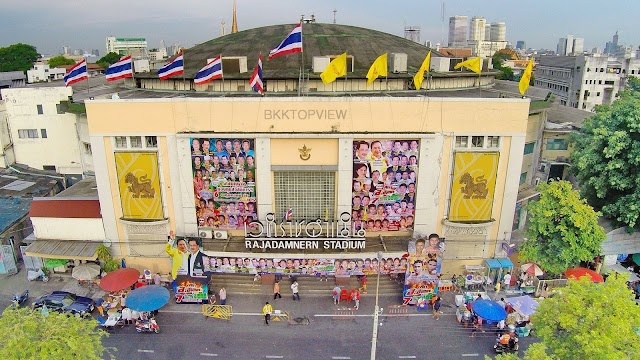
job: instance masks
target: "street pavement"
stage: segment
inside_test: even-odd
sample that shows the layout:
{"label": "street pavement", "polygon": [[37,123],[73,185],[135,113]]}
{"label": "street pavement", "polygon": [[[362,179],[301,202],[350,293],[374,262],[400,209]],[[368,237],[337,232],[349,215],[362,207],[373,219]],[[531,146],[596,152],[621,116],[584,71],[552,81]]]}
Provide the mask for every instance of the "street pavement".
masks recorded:
{"label": "street pavement", "polygon": [[[334,305],[329,292],[326,296],[303,296],[300,302],[292,300],[290,292],[283,291],[283,298],[274,301],[270,293],[271,286],[264,285],[263,295],[228,294],[227,304],[233,306],[233,316],[229,321],[204,317],[200,305],[168,303],[160,312],[156,318],[161,328],[161,334],[145,333],[138,334],[131,325],[113,330],[104,341],[104,345],[112,349],[116,359],[279,359],[370,359],[375,298],[371,291],[362,297],[360,308],[353,319],[334,319]],[[435,320],[430,313],[419,312],[413,306],[406,317],[389,317],[387,306],[400,304],[400,296],[381,296],[378,301],[382,310],[378,323],[376,359],[483,359],[485,354],[493,356],[494,333],[488,329],[471,338],[471,330],[464,328],[456,321],[453,294],[444,293],[441,320]],[[73,278],[56,275],[47,283],[26,281],[26,271],[10,276],[0,275],[0,308],[3,309],[10,304],[12,294],[21,292],[28,287],[30,291],[30,303],[42,294],[55,290],[73,291],[96,298],[103,294],[102,290],[79,287]],[[287,311],[292,318],[306,316],[310,319],[310,325],[291,325],[286,322],[273,322],[267,327],[260,312],[266,300],[277,310]],[[534,339],[528,337],[521,339],[520,355]],[[372,280],[369,288],[376,288]],[[342,303],[340,307],[350,306]]]}

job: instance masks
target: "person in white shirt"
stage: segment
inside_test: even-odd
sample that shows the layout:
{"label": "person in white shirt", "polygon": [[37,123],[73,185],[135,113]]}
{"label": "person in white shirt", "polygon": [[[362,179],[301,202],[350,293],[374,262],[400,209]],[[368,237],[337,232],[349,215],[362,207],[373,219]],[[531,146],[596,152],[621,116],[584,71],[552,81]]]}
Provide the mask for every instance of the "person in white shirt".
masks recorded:
{"label": "person in white shirt", "polygon": [[122,320],[123,320],[125,324],[130,324],[132,321],[132,310],[129,308],[125,307],[122,311]]}
{"label": "person in white shirt", "polygon": [[292,284],[291,283],[291,287],[293,295],[293,300],[300,300],[298,285],[297,281],[294,280]]}
{"label": "person in white shirt", "polygon": [[511,275],[510,273],[506,273],[504,276],[503,280],[505,288],[505,290],[509,289],[510,284],[511,280]]}

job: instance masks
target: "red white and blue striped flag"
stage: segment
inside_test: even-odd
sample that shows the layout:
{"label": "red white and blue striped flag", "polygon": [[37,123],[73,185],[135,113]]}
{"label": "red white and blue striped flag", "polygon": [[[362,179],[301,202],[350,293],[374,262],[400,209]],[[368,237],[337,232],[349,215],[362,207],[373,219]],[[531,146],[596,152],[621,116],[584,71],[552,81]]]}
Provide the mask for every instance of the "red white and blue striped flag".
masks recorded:
{"label": "red white and blue striped flag", "polygon": [[269,56],[269,60],[276,57],[293,53],[299,52],[303,52],[302,33],[302,27],[300,22],[281,43],[275,48],[270,51]]}
{"label": "red white and blue striped flag", "polygon": [[113,81],[121,79],[134,77],[133,76],[132,59],[130,55],[122,58],[117,62],[108,67],[105,72],[105,76],[107,81]]}
{"label": "red white and blue striped flag", "polygon": [[158,75],[161,80],[164,80],[174,76],[179,75],[184,73],[184,63],[183,54],[181,54],[170,62],[158,70]]}
{"label": "red white and blue striped flag", "polygon": [[220,55],[212,60],[195,75],[194,82],[196,84],[204,84],[215,79],[219,79],[223,77],[222,62]]}
{"label": "red white and blue striped flag", "polygon": [[253,90],[263,95],[264,91],[262,72],[262,54],[260,53],[258,61],[258,64],[254,70],[249,81],[250,86],[254,89]]}
{"label": "red white and blue striped flag", "polygon": [[77,82],[88,79],[88,76],[86,59],[84,59],[69,69],[64,77],[65,86],[69,86]]}
{"label": "red white and blue striped flag", "polygon": [[293,216],[293,209],[291,208],[289,208],[283,218],[284,218],[285,221],[291,221]]}

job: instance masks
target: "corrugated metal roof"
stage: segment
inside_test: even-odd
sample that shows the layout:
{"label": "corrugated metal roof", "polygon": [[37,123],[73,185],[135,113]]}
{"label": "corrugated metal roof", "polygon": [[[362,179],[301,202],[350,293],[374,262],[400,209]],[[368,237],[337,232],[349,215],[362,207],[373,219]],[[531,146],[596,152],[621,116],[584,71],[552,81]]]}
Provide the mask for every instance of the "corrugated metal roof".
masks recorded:
{"label": "corrugated metal roof", "polygon": [[82,260],[95,260],[97,257],[96,252],[99,242],[93,242],[73,240],[36,240],[26,248],[25,252],[27,256],[34,256],[44,258]]}

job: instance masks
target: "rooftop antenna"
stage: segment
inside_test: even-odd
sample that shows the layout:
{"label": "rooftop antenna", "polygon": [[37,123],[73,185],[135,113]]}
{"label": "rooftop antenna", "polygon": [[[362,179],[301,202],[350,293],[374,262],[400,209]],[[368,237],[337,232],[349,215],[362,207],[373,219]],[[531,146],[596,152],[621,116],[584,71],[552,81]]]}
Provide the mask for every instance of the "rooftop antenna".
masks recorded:
{"label": "rooftop antenna", "polygon": [[337,9],[334,9],[333,12],[333,24],[336,24],[336,17]]}
{"label": "rooftop antenna", "polygon": [[221,20],[221,36],[227,35],[226,34],[226,24],[224,20]]}

